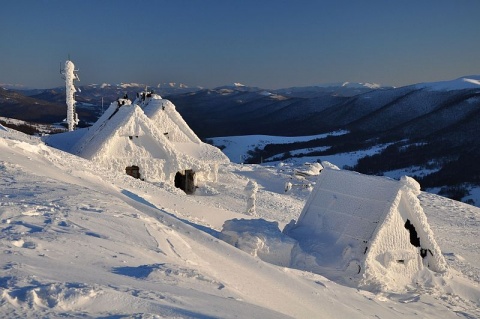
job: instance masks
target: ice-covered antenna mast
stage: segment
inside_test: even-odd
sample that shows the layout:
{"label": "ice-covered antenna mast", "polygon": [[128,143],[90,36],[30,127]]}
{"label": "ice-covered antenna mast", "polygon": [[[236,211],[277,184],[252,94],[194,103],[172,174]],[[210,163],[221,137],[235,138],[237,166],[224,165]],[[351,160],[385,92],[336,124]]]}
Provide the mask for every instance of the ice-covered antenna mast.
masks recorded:
{"label": "ice-covered antenna mast", "polygon": [[78,75],[75,73],[79,70],[75,70],[74,62],[67,60],[65,63],[64,69],[60,71],[65,79],[66,89],[67,118],[68,130],[72,132],[79,121],[77,113],[75,111],[75,105],[76,103],[75,98],[75,94],[76,90],[74,86],[74,81],[79,79]]}

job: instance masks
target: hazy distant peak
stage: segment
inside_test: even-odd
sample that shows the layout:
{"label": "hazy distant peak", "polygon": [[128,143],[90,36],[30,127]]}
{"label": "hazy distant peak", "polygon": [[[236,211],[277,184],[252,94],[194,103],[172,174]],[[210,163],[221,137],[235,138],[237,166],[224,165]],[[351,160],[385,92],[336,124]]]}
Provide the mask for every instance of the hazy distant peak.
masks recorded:
{"label": "hazy distant peak", "polygon": [[8,89],[19,89],[17,90],[27,89],[27,87],[21,84],[14,84],[4,83],[0,83],[0,87]]}
{"label": "hazy distant peak", "polygon": [[415,86],[418,88],[422,88],[434,91],[440,91],[444,90],[446,91],[468,89],[473,89],[480,88],[480,75],[473,75],[461,77],[457,79],[444,81],[432,82],[428,82],[420,83]]}
{"label": "hazy distant peak", "polygon": [[473,85],[474,88],[476,88],[480,86],[480,75],[472,75],[474,76],[469,76],[461,78],[460,80],[464,80],[462,81],[466,83],[464,84],[469,84]]}
{"label": "hazy distant peak", "polygon": [[358,82],[360,83],[345,82],[340,86],[344,87],[355,88],[363,88],[378,89],[382,87],[380,84],[374,83],[367,83],[369,82],[364,83]]}
{"label": "hazy distant peak", "polygon": [[117,86],[124,88],[128,88],[132,87],[135,88],[142,87],[146,86],[144,84],[134,83],[121,83]]}
{"label": "hazy distant peak", "polygon": [[121,82],[120,84],[112,84],[104,82],[105,83],[99,84],[90,84],[88,85],[89,87],[105,89],[106,88],[114,87],[125,88],[131,88],[131,87],[135,88],[139,87],[143,87],[145,86],[144,84],[134,83],[125,83]]}
{"label": "hazy distant peak", "polygon": [[189,88],[189,86],[183,83],[171,82],[167,82],[169,83],[161,83],[157,84],[157,88],[166,88],[164,87],[173,88]]}

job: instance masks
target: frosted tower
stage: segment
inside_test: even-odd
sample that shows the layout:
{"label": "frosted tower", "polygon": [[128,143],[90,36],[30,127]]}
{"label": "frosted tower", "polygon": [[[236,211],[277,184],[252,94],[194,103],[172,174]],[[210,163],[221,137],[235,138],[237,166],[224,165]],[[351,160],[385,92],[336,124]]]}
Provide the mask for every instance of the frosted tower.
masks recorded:
{"label": "frosted tower", "polygon": [[66,119],[68,126],[68,131],[73,131],[78,123],[79,121],[77,113],[75,111],[75,105],[76,103],[75,98],[75,94],[76,90],[74,86],[74,81],[80,79],[76,73],[75,67],[73,62],[69,60],[65,61],[65,66],[62,72],[65,80],[66,88],[67,119]]}

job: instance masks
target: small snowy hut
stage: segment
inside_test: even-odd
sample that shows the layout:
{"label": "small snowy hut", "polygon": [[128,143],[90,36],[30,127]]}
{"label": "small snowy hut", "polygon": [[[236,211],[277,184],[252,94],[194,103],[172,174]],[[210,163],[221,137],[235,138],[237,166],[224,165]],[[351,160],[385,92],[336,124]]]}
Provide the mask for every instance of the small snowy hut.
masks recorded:
{"label": "small snowy hut", "polygon": [[[106,168],[125,173],[134,177],[151,182],[170,182],[188,193],[193,193],[199,181],[216,181],[219,163],[227,163],[228,159],[219,149],[202,142],[188,126],[170,101],[166,100],[155,94],[143,92],[134,103],[127,99],[120,99],[114,102],[110,106],[94,125],[87,129],[83,129],[84,134],[68,147],[58,147],[62,149],[90,160]],[[45,142],[55,147],[65,139],[54,135]]]}
{"label": "small snowy hut", "polygon": [[365,175],[350,171],[326,168],[320,173],[316,185],[295,225],[287,225],[284,232],[298,241],[302,251],[313,258],[313,265],[306,265],[306,255],[291,261],[302,269],[306,267],[317,270],[321,274],[345,278],[362,286],[382,287],[389,289],[401,289],[412,282],[415,275],[425,267],[435,272],[445,272],[446,263],[430,229],[425,215],[417,197],[420,193],[420,185],[413,178],[405,177],[398,181],[382,177]]}

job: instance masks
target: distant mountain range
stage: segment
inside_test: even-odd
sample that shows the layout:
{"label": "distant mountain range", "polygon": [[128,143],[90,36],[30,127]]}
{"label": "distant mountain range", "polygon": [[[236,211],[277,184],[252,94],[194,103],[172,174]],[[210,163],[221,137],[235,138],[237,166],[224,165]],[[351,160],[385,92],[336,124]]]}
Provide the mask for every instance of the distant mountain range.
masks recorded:
{"label": "distant mountain range", "polygon": [[[22,120],[40,123],[49,123],[62,122],[66,116],[65,93],[65,87],[59,87],[50,89],[29,89],[25,90],[16,88],[12,89],[1,88],[0,93],[0,116],[16,118]],[[80,126],[87,126],[96,121],[102,113],[102,104],[104,110],[112,102],[126,94],[130,97],[135,97],[136,93],[142,91],[147,87],[162,95],[169,94],[180,94],[200,90],[201,88],[191,88],[181,83],[164,83],[153,86],[148,86],[144,84],[132,83],[108,84],[105,83],[101,84],[92,84],[84,86],[78,86],[76,97],[77,104],[76,108],[80,119]]]}
{"label": "distant mountain range", "polygon": [[258,163],[264,159],[288,160],[291,156],[321,159],[329,155],[359,151],[379,147],[379,152],[359,159],[356,165],[350,168],[363,173],[381,175],[387,172],[415,167],[421,174],[415,177],[424,188],[437,189],[442,195],[459,200],[466,197],[470,191],[480,185],[480,76],[471,76],[450,81],[418,84],[398,88],[386,87],[338,86],[295,88],[269,91],[240,89],[233,87],[199,91],[169,97],[195,132],[203,137],[246,135],[262,135],[289,136],[312,135],[342,130],[349,133],[303,142],[264,145],[251,152],[247,162]]}
{"label": "distant mountain range", "polygon": [[[325,156],[329,154],[362,150],[377,145],[386,145],[380,153],[360,159],[354,169],[363,173],[376,174],[412,166],[427,166],[432,170],[429,175],[418,177],[424,187],[459,187],[468,183],[480,186],[480,76],[469,76],[449,81],[416,84],[397,88],[365,83],[341,83],[328,85],[268,90],[236,83],[212,89],[192,88],[179,84],[164,84],[153,87],[157,93],[171,100],[192,129],[202,138],[259,134],[282,136],[314,135],[345,129],[349,134],[337,135],[315,141],[267,145],[252,152],[249,162],[255,162],[281,154],[287,156]],[[0,89],[0,116],[45,123],[59,122],[65,117],[64,88],[45,90],[16,91]],[[146,85],[134,84],[94,84],[80,87],[76,97],[79,116],[86,126],[97,119],[102,112],[102,98],[105,108],[113,101],[125,94],[133,98]],[[298,152],[305,149],[316,150]]]}

